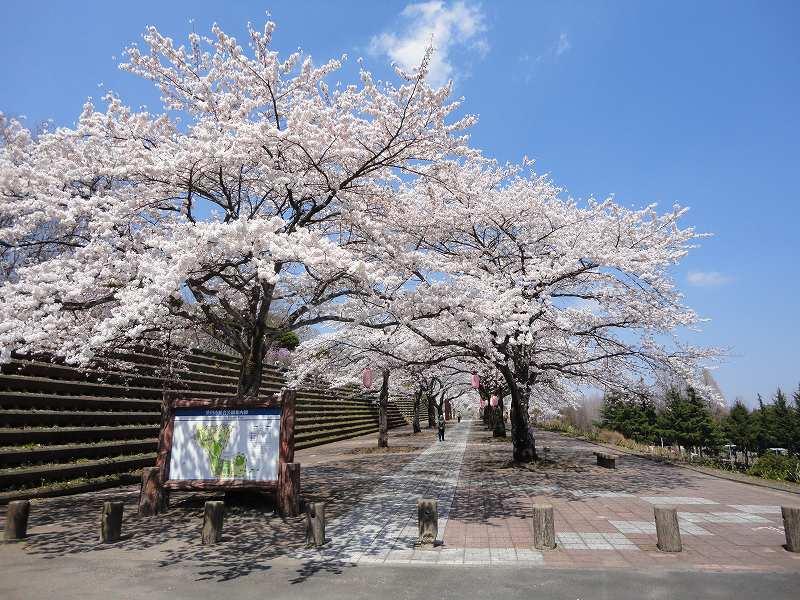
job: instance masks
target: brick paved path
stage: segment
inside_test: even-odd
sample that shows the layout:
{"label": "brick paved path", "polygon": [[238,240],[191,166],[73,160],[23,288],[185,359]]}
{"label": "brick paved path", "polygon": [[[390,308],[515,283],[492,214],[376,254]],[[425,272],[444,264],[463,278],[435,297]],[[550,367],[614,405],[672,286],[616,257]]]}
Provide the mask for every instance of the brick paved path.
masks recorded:
{"label": "brick paved path", "polygon": [[[510,440],[496,440],[476,422],[470,437],[444,540],[446,548],[465,548],[465,556],[481,556],[492,564],[506,564],[520,556],[529,557],[532,540],[530,518],[534,502],[554,505],[558,550],[543,552],[544,565],[575,567],[624,567],[652,565],[712,569],[800,570],[800,555],[785,552],[779,505],[783,504],[800,505],[799,495],[739,483],[636,457],[621,455],[614,470],[597,467],[593,453],[600,447],[547,432],[539,432],[536,440],[541,454],[545,446],[554,464],[523,467],[510,465]],[[658,503],[677,506],[685,550],[680,555],[657,552],[653,508]]]}

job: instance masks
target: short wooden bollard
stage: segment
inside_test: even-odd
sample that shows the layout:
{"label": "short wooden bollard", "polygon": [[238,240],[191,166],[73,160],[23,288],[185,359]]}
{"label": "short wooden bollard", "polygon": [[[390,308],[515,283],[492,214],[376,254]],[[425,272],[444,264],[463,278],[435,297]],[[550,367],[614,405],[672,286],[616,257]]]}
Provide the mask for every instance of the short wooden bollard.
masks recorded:
{"label": "short wooden bollard", "polygon": [[142,479],[139,498],[138,511],[140,516],[151,516],[156,515],[162,512],[166,509],[165,495],[167,492],[161,488],[160,481],[159,468],[151,467],[142,470]]}
{"label": "short wooden bollard", "polygon": [[538,549],[554,549],[556,545],[554,526],[554,513],[552,505],[533,505],[533,523],[534,547]]}
{"label": "short wooden bollard", "polygon": [[202,544],[207,545],[215,544],[221,541],[223,525],[224,505],[224,501],[207,501],[205,504],[203,525],[202,530]]}
{"label": "short wooden bollard", "polygon": [[786,543],[785,547],[788,551],[796,553],[800,552],[800,507],[781,506],[781,510],[785,534]]}
{"label": "short wooden bollard", "polygon": [[319,547],[325,544],[325,514],[324,510],[325,506],[323,502],[316,502],[307,504],[306,518],[307,520],[306,543],[307,546]]}
{"label": "short wooden bollard", "polygon": [[433,545],[438,535],[438,501],[435,499],[418,499],[418,518],[419,530],[418,543],[422,545]]}
{"label": "short wooden bollard", "polygon": [[294,517],[300,515],[300,463],[281,463],[279,466],[278,483],[278,505],[279,511],[282,515]]}
{"label": "short wooden bollard", "polygon": [[101,514],[101,530],[100,541],[104,543],[116,542],[120,539],[122,530],[123,510],[124,503],[121,501],[108,501],[104,502]]}
{"label": "short wooden bollard", "polygon": [[4,536],[4,541],[11,541],[20,540],[26,537],[28,521],[30,509],[30,500],[10,501],[7,507]]}
{"label": "short wooden bollard", "polygon": [[654,512],[657,537],[657,548],[663,552],[682,552],[682,545],[677,514],[677,509],[672,507],[654,507]]}

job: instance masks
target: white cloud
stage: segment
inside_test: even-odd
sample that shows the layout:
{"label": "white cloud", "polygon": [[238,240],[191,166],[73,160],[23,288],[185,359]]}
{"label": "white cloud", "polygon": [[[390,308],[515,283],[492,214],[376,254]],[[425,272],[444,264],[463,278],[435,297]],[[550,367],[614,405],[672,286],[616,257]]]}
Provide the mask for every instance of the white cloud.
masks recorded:
{"label": "white cloud", "polygon": [[733,280],[731,277],[715,271],[710,271],[706,272],[702,271],[689,271],[687,278],[688,282],[692,285],[700,287],[713,287],[727,284]]}
{"label": "white cloud", "polygon": [[571,44],[569,40],[568,35],[564,32],[562,32],[559,37],[554,50],[556,56],[560,56],[566,52],[571,48]]}
{"label": "white cloud", "polygon": [[559,58],[566,53],[572,48],[572,44],[566,32],[561,32],[556,40],[544,49],[544,51],[534,57],[529,53],[523,53],[518,58],[521,65],[522,78],[526,84],[532,80],[539,69],[545,65],[557,63]]}
{"label": "white cloud", "polygon": [[439,0],[409,4],[400,13],[405,25],[401,32],[384,32],[373,37],[370,43],[370,51],[376,54],[386,55],[403,70],[410,71],[419,66],[426,50],[432,44],[437,50],[431,60],[428,80],[431,85],[438,86],[445,84],[455,76],[452,53],[455,48],[462,46],[483,56],[489,51],[489,43],[483,36],[486,29],[484,15],[479,5],[461,1],[448,4]]}

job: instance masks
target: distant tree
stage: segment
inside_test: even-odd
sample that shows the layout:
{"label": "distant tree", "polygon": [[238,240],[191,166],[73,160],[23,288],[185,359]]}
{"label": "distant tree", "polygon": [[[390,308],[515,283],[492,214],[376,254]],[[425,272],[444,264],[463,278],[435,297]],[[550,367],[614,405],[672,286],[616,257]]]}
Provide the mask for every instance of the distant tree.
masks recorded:
{"label": "distant tree", "polygon": [[701,449],[706,448],[718,448],[722,443],[722,436],[718,426],[714,420],[706,402],[698,396],[693,388],[688,387],[684,396],[678,389],[668,390],[665,408],[658,418],[657,425],[657,432],[670,442],[677,443],[687,448],[693,447]]}
{"label": "distant tree", "polygon": [[604,402],[600,410],[600,418],[599,425],[604,428],[613,430],[637,441],[645,443],[652,442],[655,436],[654,428],[656,423],[656,413],[652,400],[640,393],[637,397],[624,399],[617,395],[610,394],[605,397]]}
{"label": "distant tree", "polygon": [[800,454],[800,384],[798,384],[798,388],[793,395],[794,404],[793,413],[793,434],[792,438],[793,442],[793,447],[792,449],[795,454]]}
{"label": "distant tree", "polygon": [[757,397],[759,408],[753,413],[753,421],[757,452],[761,454],[768,448],[773,446],[774,437],[773,436],[773,428],[770,408],[765,405],[760,394]]}
{"label": "distant tree", "polygon": [[788,404],[786,396],[782,390],[778,387],[772,407],[772,436],[777,447],[785,448],[793,451],[793,417],[791,409]]}
{"label": "distant tree", "polygon": [[723,428],[731,443],[735,444],[738,448],[744,450],[746,467],[749,467],[749,461],[748,452],[755,444],[754,428],[751,420],[751,416],[745,405],[739,400],[737,400],[723,423]]}

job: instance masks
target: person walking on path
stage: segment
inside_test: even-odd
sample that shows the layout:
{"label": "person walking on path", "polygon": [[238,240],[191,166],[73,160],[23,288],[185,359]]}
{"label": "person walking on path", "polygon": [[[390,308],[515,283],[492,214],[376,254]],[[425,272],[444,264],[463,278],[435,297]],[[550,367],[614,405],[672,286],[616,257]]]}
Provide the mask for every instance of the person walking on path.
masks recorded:
{"label": "person walking on path", "polygon": [[440,414],[438,422],[438,433],[439,441],[444,441],[445,437],[445,425],[446,427],[444,416]]}

